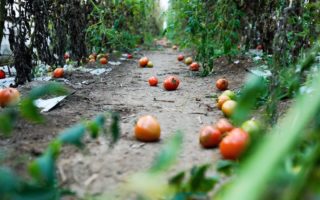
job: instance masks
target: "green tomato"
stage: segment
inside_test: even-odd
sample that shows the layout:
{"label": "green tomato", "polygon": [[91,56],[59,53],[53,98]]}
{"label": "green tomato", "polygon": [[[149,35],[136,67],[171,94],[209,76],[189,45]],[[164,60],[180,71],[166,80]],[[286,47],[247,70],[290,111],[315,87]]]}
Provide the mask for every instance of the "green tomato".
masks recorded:
{"label": "green tomato", "polygon": [[251,120],[246,121],[242,124],[241,128],[247,132],[251,135],[254,135],[258,133],[262,130],[262,127],[259,121],[253,119],[249,119]]}
{"label": "green tomato", "polygon": [[230,90],[227,90],[223,92],[222,95],[228,96],[230,99],[235,100],[236,96],[235,92],[234,92]]}

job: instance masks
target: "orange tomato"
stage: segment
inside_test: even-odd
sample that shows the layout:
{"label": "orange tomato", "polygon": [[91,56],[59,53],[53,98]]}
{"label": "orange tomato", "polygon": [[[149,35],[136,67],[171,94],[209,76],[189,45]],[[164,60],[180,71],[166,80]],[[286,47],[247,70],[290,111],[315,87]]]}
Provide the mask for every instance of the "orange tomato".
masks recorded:
{"label": "orange tomato", "polygon": [[223,95],[222,95],[218,97],[217,105],[218,109],[221,109],[223,104],[227,101],[230,100],[231,100],[229,96]]}
{"label": "orange tomato", "polygon": [[223,114],[224,112],[225,116],[229,117],[233,114],[235,109],[237,105],[237,102],[233,100],[227,100],[227,101],[223,103],[222,108],[221,107]]}
{"label": "orange tomato", "polygon": [[222,140],[219,146],[219,148],[220,152],[224,159],[227,159],[234,160],[238,159],[245,150],[249,142],[249,137],[248,133],[243,130],[239,128],[235,128],[225,137]]}
{"label": "orange tomato", "polygon": [[180,83],[180,80],[175,76],[170,76],[168,77],[164,80],[163,87],[168,91],[176,90],[178,87]]}
{"label": "orange tomato", "polygon": [[135,136],[137,140],[145,142],[151,142],[158,141],[160,138],[161,130],[160,125],[156,118],[152,117],[154,116],[147,115],[140,118],[139,119],[135,126],[134,133],[135,131]]}
{"label": "orange tomato", "polygon": [[64,75],[64,69],[59,67],[60,68],[56,68],[53,73],[53,77],[56,78],[62,78]]}
{"label": "orange tomato", "polygon": [[148,81],[150,86],[157,86],[158,82],[158,79],[154,76],[153,76],[149,78]]}
{"label": "orange tomato", "polygon": [[192,71],[199,71],[199,69],[200,67],[198,63],[194,62],[189,66],[189,69]]}
{"label": "orange tomato", "polygon": [[232,131],[234,128],[232,124],[231,125],[230,121],[224,118],[220,119],[219,119],[217,123],[216,122],[215,126],[222,134],[225,133]]}
{"label": "orange tomato", "polygon": [[228,89],[228,81],[226,79],[220,78],[222,79],[218,79],[216,82],[216,87],[220,90],[224,90]]}
{"label": "orange tomato", "polygon": [[5,107],[11,105],[15,105],[19,102],[20,98],[20,94],[18,90],[14,88],[5,88],[0,90],[0,105],[1,107]]}
{"label": "orange tomato", "polygon": [[215,128],[212,126],[205,126],[205,127],[201,129],[199,139],[199,141],[203,148],[212,148],[218,146],[220,142],[222,137],[222,133],[216,128]]}
{"label": "orange tomato", "polygon": [[146,57],[142,57],[139,61],[139,62],[140,67],[146,67],[147,63],[148,65],[149,59]]}

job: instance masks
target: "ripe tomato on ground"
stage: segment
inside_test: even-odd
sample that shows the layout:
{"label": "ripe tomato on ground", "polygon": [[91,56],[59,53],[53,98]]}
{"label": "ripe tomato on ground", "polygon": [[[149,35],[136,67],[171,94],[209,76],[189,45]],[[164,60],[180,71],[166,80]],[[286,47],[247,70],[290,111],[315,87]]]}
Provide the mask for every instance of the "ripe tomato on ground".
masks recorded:
{"label": "ripe tomato on ground", "polygon": [[11,105],[15,105],[19,102],[20,98],[20,94],[18,90],[15,88],[3,88],[5,89],[0,89],[0,105],[1,107],[5,107]]}
{"label": "ripe tomato on ground", "polygon": [[184,57],[181,53],[180,56],[179,54],[177,58],[178,60],[179,61],[183,61],[184,59]]}
{"label": "ripe tomato on ground", "polygon": [[249,142],[249,134],[240,128],[235,128],[225,137],[222,140],[219,146],[219,148],[220,152],[224,159],[227,159],[234,160],[238,159],[245,150]]}
{"label": "ripe tomato on ground", "polygon": [[56,68],[53,73],[53,77],[56,78],[62,78],[64,75],[64,69],[59,67],[60,68]]}
{"label": "ripe tomato on ground", "polygon": [[150,86],[157,86],[158,82],[158,79],[154,76],[153,76],[149,78],[148,81]]}
{"label": "ripe tomato on ground", "polygon": [[220,90],[224,90],[228,89],[228,81],[226,79],[220,78],[222,79],[218,79],[216,82],[216,87]]}
{"label": "ripe tomato on ground", "polygon": [[139,119],[135,126],[135,128],[134,130],[136,139],[137,139],[144,142],[151,142],[158,141],[160,138],[161,130],[160,125],[156,118],[152,116],[148,115],[140,118]]}
{"label": "ripe tomato on ground", "polygon": [[140,68],[141,67],[146,67],[149,61],[150,60],[146,57],[142,57],[139,61]]}
{"label": "ripe tomato on ground", "polygon": [[199,71],[200,66],[199,65],[197,62],[193,62],[189,67],[190,70],[193,71]]}
{"label": "ripe tomato on ground", "polygon": [[104,65],[108,63],[108,62],[107,58],[103,57],[101,58],[100,59],[100,64]]}
{"label": "ripe tomato on ground", "polygon": [[203,148],[212,148],[218,146],[220,142],[222,137],[222,133],[216,128],[212,126],[205,126],[205,127],[201,129],[199,137],[199,141]]}
{"label": "ripe tomato on ground", "polygon": [[180,83],[180,80],[175,76],[170,76],[168,77],[164,80],[163,87],[168,91],[176,90],[178,87]]}
{"label": "ripe tomato on ground", "polygon": [[223,134],[233,130],[234,128],[230,121],[228,119],[222,118],[223,119],[219,119],[217,123],[215,125],[216,128]]}
{"label": "ripe tomato on ground", "polygon": [[2,70],[0,70],[0,79],[2,79],[6,78],[6,75],[4,71]]}

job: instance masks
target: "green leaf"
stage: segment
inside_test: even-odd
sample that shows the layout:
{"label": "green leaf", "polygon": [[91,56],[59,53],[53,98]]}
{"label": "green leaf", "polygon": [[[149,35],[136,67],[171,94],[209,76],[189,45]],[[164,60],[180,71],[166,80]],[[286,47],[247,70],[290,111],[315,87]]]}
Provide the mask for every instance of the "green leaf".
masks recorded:
{"label": "green leaf", "polygon": [[64,95],[68,93],[68,92],[62,84],[52,82],[42,86],[38,87],[35,88],[31,90],[28,96],[31,100],[35,100],[42,97],[46,95]]}
{"label": "green leaf", "polygon": [[40,114],[39,109],[40,108],[36,107],[32,99],[31,98],[27,98],[23,100],[22,99],[20,106],[21,115],[25,118],[32,121],[40,123],[44,121],[44,119],[42,115]]}
{"label": "green leaf", "polygon": [[35,184],[33,185],[25,184],[23,187],[23,188],[13,195],[12,199],[15,200],[56,200],[61,199],[61,193],[59,189],[59,188],[52,186],[53,187],[48,187]]}
{"label": "green leaf", "polygon": [[19,181],[16,175],[9,169],[4,167],[0,167],[0,186],[1,184],[0,191],[0,199],[3,199],[3,197],[11,193],[18,187],[19,183]]}
{"label": "green leaf", "polygon": [[192,171],[191,169],[191,174],[189,182],[190,186],[189,186],[191,191],[194,192],[208,192],[213,189],[214,185],[218,182],[218,179],[216,177],[212,177],[210,178],[206,177],[206,173],[210,165],[202,165],[204,166],[199,166],[193,167]]}
{"label": "green leaf", "polygon": [[7,108],[9,109],[4,109],[0,114],[0,133],[2,133],[6,136],[8,136],[12,131],[14,127],[14,124],[16,120],[17,116],[17,114],[16,110],[12,108]]}
{"label": "green leaf", "polygon": [[111,125],[112,142],[113,143],[117,142],[120,136],[120,131],[119,122],[120,118],[118,113],[112,113],[111,120],[112,120]]}
{"label": "green leaf", "polygon": [[240,96],[239,96],[237,105],[235,111],[232,116],[233,121],[236,125],[240,125],[246,120],[247,120],[258,99],[258,97],[262,95],[264,91],[266,91],[267,88],[264,80],[262,77],[254,76],[256,75],[251,75],[245,85]]}
{"label": "green leaf", "polygon": [[235,167],[238,167],[238,164],[233,161],[229,160],[219,160],[216,165],[216,170],[221,173],[228,175],[230,175]]}
{"label": "green leaf", "polygon": [[63,143],[61,144],[70,144],[74,145],[78,147],[82,147],[83,146],[82,141],[83,138],[85,133],[86,129],[85,125],[81,124],[79,124],[64,131],[59,135],[58,140],[59,140]]}
{"label": "green leaf", "polygon": [[[266,191],[269,181],[279,163],[284,160],[286,156],[290,153],[291,148],[295,146],[300,141],[301,133],[304,133],[305,127],[316,115],[320,106],[320,74],[318,74],[314,80],[312,85],[313,93],[307,95],[299,96],[296,100],[293,106],[286,115],[286,117],[281,120],[277,126],[270,131],[259,146],[258,146],[243,164],[239,175],[225,194],[222,199],[228,200],[233,199],[240,199],[253,200],[260,199],[264,191]],[[247,180],[249,176],[251,180]],[[276,153],[270,153],[270,151],[274,152]]]}
{"label": "green leaf", "polygon": [[97,123],[93,121],[89,121],[86,125],[86,127],[90,133],[91,137],[95,139],[96,138],[98,137],[100,128],[98,124],[99,123]]}
{"label": "green leaf", "polygon": [[55,174],[55,165],[54,156],[51,151],[47,151],[46,153],[32,162],[30,164],[28,167],[29,174],[31,175],[33,179],[37,181],[39,184],[52,185],[54,184],[56,179]]}
{"label": "green leaf", "polygon": [[150,170],[152,172],[160,172],[168,169],[176,160],[176,159],[178,156],[182,147],[182,136],[181,132],[177,132],[164,146],[162,150],[160,152],[156,157],[155,161],[154,161]]}
{"label": "green leaf", "polygon": [[185,177],[185,172],[181,172],[177,174],[171,178],[170,177],[169,183],[176,186],[180,186],[182,184]]}

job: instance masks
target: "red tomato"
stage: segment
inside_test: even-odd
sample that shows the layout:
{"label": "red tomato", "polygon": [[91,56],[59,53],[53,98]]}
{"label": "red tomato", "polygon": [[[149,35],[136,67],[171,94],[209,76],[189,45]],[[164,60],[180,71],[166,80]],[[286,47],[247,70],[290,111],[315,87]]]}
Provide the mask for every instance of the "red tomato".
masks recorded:
{"label": "red tomato", "polygon": [[180,56],[179,54],[177,59],[179,60],[177,61],[183,61],[184,60],[184,56],[180,54]]}
{"label": "red tomato", "polygon": [[158,80],[155,76],[151,76],[153,77],[150,77],[148,81],[150,86],[157,86],[158,82]]}
{"label": "red tomato", "polygon": [[224,159],[227,159],[234,160],[238,159],[245,150],[249,142],[249,137],[248,133],[243,130],[239,128],[235,128],[225,137],[222,140],[219,146],[219,148],[220,152]]}
{"label": "red tomato", "polygon": [[255,48],[258,50],[263,50],[263,46],[260,44]]}
{"label": "red tomato", "polygon": [[226,79],[220,78],[222,79],[218,79],[216,82],[216,87],[220,90],[224,90],[228,89],[228,81]]}
{"label": "red tomato", "polygon": [[66,52],[64,55],[64,59],[66,60],[70,58],[70,54]]}
{"label": "red tomato", "polygon": [[215,126],[222,134],[230,131],[233,130],[234,127],[233,126],[230,122],[230,121],[224,118],[220,119],[215,125]]}
{"label": "red tomato", "polygon": [[132,59],[134,57],[130,54],[128,54],[127,57],[128,59]]}
{"label": "red tomato", "polygon": [[180,81],[176,76],[170,76],[168,77],[164,80],[163,87],[168,91],[176,90],[178,88]]}
{"label": "red tomato", "polygon": [[194,62],[189,66],[189,69],[192,71],[199,71],[199,67],[200,67],[198,63]]}
{"label": "red tomato", "polygon": [[218,146],[221,140],[222,134],[218,129],[213,127],[214,126],[205,126],[200,132],[199,141],[203,148],[212,148]]}
{"label": "red tomato", "polygon": [[6,75],[4,71],[2,70],[0,70],[0,79],[5,79],[6,77]]}
{"label": "red tomato", "polygon": [[105,65],[109,62],[108,61],[107,58],[103,57],[101,58],[100,59],[100,64]]}

